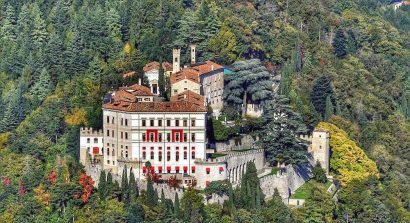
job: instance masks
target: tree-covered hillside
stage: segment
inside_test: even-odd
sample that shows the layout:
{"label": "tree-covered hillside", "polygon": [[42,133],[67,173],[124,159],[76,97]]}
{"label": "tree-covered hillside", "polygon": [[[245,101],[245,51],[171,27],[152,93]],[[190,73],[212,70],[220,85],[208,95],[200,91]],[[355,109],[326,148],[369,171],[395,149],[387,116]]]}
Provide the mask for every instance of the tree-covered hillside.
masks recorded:
{"label": "tree-covered hillside", "polygon": [[[248,0],[55,0],[51,1],[29,0],[0,0],[0,222],[71,222],[74,216],[76,222],[139,222],[145,218],[146,222],[344,222],[347,215],[352,222],[410,222],[410,5],[404,6],[394,11],[389,0]],[[137,78],[143,77],[142,68],[149,61],[172,61],[172,49],[179,46],[182,50],[182,62],[189,63],[189,46],[192,42],[198,45],[198,61],[213,60],[221,64],[234,67],[246,59],[259,59],[266,68],[262,71],[281,76],[280,94],[289,98],[293,112],[299,113],[307,127],[312,130],[321,120],[332,124],[325,125],[344,136],[336,139],[365,152],[366,161],[377,164],[377,176],[348,177],[336,170],[351,170],[351,166],[333,167],[334,174],[342,180],[343,184],[338,204],[324,193],[312,192],[303,209],[289,210],[277,196],[265,203],[257,196],[252,196],[245,189],[246,179],[241,191],[228,190],[231,199],[222,209],[216,205],[203,206],[197,202],[198,194],[194,191],[185,192],[181,206],[164,201],[147,202],[145,194],[129,202],[121,198],[129,191],[110,182],[106,194],[97,193],[78,162],[79,126],[101,127],[101,102],[104,94],[120,86],[136,82]],[[273,99],[269,93],[255,92],[255,100]],[[137,77],[122,79],[123,73],[137,71]],[[241,90],[254,92],[257,86],[240,86]],[[256,197],[257,201],[250,201],[247,197]],[[347,161],[337,165],[349,165]],[[327,201],[328,207],[321,206]]]}

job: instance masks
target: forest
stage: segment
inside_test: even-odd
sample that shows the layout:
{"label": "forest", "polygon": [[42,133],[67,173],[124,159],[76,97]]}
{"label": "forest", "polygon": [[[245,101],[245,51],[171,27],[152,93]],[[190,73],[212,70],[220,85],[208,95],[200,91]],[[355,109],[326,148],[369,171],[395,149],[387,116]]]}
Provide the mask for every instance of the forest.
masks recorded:
{"label": "forest", "polygon": [[[405,5],[394,11],[389,0],[175,0],[0,0],[0,222],[277,222],[384,222],[410,222],[410,5]],[[285,121],[290,130],[262,138],[261,144],[272,148],[292,137],[293,132],[312,130],[316,127],[328,129],[331,135],[331,173],[342,183],[337,202],[318,184],[314,184],[302,208],[284,206],[278,194],[266,201],[258,186],[259,182],[254,166],[249,164],[240,186],[236,188],[224,183],[212,183],[204,192],[186,188],[182,196],[173,202],[164,198],[163,193],[152,189],[152,179],[148,177],[148,190],[140,191],[133,187],[134,177],[123,179],[121,186],[107,173],[102,174],[99,188],[93,187],[93,182],[79,163],[79,126],[102,127],[102,115],[101,104],[103,96],[111,90],[136,82],[136,78],[143,78],[143,66],[150,61],[172,61],[172,49],[178,47],[182,49],[182,63],[189,63],[189,46],[192,42],[197,44],[197,61],[212,60],[233,69],[234,75],[227,77],[225,115],[234,119],[241,117],[235,110],[244,94],[266,106],[268,112],[282,111],[294,118]],[[293,152],[267,149],[267,158],[273,163],[297,164],[303,162],[306,152],[297,141],[292,141]],[[276,123],[268,113],[265,120],[255,120],[242,123],[246,130],[260,135],[278,128],[284,123]],[[223,204],[206,205],[202,202],[203,194],[211,191],[226,194],[230,199]],[[266,73],[281,77],[277,98],[258,84],[259,80],[266,87]],[[123,79],[123,74],[135,70],[138,75],[134,78]],[[238,129],[222,129],[222,140]],[[244,60],[249,62],[247,70],[240,68]],[[286,155],[287,159],[278,159],[278,155]],[[320,173],[314,179],[320,181]]]}

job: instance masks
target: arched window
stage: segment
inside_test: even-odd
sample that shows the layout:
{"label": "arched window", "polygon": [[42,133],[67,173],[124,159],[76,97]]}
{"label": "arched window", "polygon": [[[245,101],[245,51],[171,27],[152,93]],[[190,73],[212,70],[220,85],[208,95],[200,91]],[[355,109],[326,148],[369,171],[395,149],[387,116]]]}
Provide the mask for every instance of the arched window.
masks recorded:
{"label": "arched window", "polygon": [[112,149],[112,156],[115,156],[115,151],[116,150]]}
{"label": "arched window", "polygon": [[195,151],[192,151],[191,155],[191,159],[195,159]]}
{"label": "arched window", "polygon": [[177,151],[176,154],[176,161],[179,161],[179,151]]}
{"label": "arched window", "polygon": [[150,159],[153,160],[154,160],[154,152],[152,150],[150,153]]}
{"label": "arched window", "polygon": [[145,161],[146,157],[146,152],[144,150],[142,154],[142,159],[144,159]]}
{"label": "arched window", "polygon": [[152,131],[150,134],[150,139],[149,139],[152,143],[154,140],[154,133]]}
{"label": "arched window", "polygon": [[126,156],[125,154],[126,158],[128,158],[128,151],[125,152]]}

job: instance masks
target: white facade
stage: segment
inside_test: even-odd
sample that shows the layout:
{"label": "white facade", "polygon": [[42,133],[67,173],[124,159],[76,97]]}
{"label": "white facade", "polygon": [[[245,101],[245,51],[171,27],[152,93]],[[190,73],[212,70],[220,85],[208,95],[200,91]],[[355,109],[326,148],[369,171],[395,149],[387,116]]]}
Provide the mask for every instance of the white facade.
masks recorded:
{"label": "white facade", "polygon": [[[103,135],[102,131],[93,130],[92,128],[81,128],[80,131],[80,153],[83,153],[83,157],[82,155],[83,160],[79,160],[84,166],[87,161],[86,162],[86,157],[90,157],[92,160],[97,155],[103,155],[104,149],[103,139]],[[87,154],[86,156],[84,155]]]}
{"label": "white facade", "polygon": [[159,87],[159,70],[157,69],[153,69],[144,73],[146,77],[147,77],[150,84],[151,92],[151,93],[155,95],[159,95],[160,94]]}
{"label": "white facade", "polygon": [[129,167],[133,167],[137,178],[143,176],[146,171],[145,164],[149,160],[155,172],[163,174],[168,173],[180,173],[195,174],[195,159],[205,159],[205,129],[206,125],[205,118],[205,112],[180,112],[176,113],[168,112],[149,113],[137,112],[131,112],[103,109],[104,125],[104,139],[107,148],[107,152],[104,156],[104,169],[111,169],[115,172],[120,171],[121,162],[127,162]]}

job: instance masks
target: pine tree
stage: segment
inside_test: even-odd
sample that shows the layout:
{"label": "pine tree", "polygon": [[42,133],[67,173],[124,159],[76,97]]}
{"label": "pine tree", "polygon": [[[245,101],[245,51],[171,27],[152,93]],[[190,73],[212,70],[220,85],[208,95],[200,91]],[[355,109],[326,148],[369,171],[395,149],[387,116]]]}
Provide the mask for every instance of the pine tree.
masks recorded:
{"label": "pine tree", "polygon": [[261,190],[259,186],[259,184],[256,188],[256,197],[255,200],[256,198],[255,204],[256,202],[255,207],[258,211],[261,207]]}
{"label": "pine tree", "polygon": [[246,116],[246,107],[248,102],[250,101],[257,104],[262,104],[262,105],[273,97],[272,86],[273,82],[270,75],[266,69],[261,63],[259,59],[251,59],[251,60],[235,62],[232,66],[233,73],[227,77],[227,83],[224,93],[224,97],[227,103],[240,107],[242,104],[242,114]]}
{"label": "pine tree", "polygon": [[344,58],[346,55],[347,54],[346,49],[346,38],[344,33],[342,29],[338,29],[336,33],[335,37],[332,44],[334,49],[335,55],[339,58]]}
{"label": "pine tree", "polygon": [[179,219],[181,217],[180,214],[180,202],[178,197],[178,193],[175,193],[174,211],[174,214],[175,218]]}
{"label": "pine tree", "polygon": [[107,176],[106,185],[107,191],[107,195],[112,195],[112,194],[114,191],[114,184],[112,176],[112,173],[110,172],[108,172]]}
{"label": "pine tree", "polygon": [[65,66],[67,74],[71,76],[70,77],[81,73],[85,71],[89,62],[89,60],[85,53],[84,54],[84,49],[83,42],[78,32],[76,32],[74,38],[68,45],[66,53],[66,62]]}
{"label": "pine tree", "polygon": [[43,68],[43,69],[40,74],[39,79],[38,79],[30,90],[30,94],[37,99],[37,101],[41,102],[42,101],[52,92],[53,88],[52,81],[51,83],[51,78],[46,68]]}
{"label": "pine tree", "polygon": [[298,135],[306,133],[306,127],[303,123],[299,114],[292,111],[291,107],[289,104],[289,99],[281,95],[277,95],[274,99],[267,107],[265,112],[267,124],[263,128],[260,133],[261,137],[259,144],[264,148],[266,148],[266,152],[267,160],[272,164],[282,165],[283,164],[298,164],[307,162],[306,157],[307,151]]}
{"label": "pine tree", "polygon": [[99,178],[98,191],[99,195],[101,199],[105,199],[107,195],[107,189],[106,174],[104,170],[102,170]]}
{"label": "pine tree", "polygon": [[336,99],[332,84],[330,78],[326,75],[321,75],[315,79],[313,85],[310,95],[311,101],[314,107],[317,112],[321,117],[325,117],[326,113],[326,99],[329,95],[332,105],[336,104]]}
{"label": "pine tree", "polygon": [[129,188],[128,175],[127,166],[125,165],[122,176],[121,187],[122,201],[127,204],[129,203],[129,192],[130,192]]}
{"label": "pine tree", "polygon": [[47,42],[48,38],[48,33],[46,29],[46,24],[43,18],[42,17],[41,12],[38,6],[36,4],[33,8],[32,13],[32,17],[34,18],[33,23],[33,28],[31,36],[33,40],[36,47],[40,48]]}
{"label": "pine tree", "polygon": [[329,94],[326,98],[325,111],[325,120],[329,120],[334,113],[334,107],[331,100]]}
{"label": "pine tree", "polygon": [[26,113],[25,100],[24,102],[23,95],[24,83],[20,82],[18,86],[11,94],[3,117],[0,122],[0,132],[6,132],[15,129],[25,117]]}
{"label": "pine tree", "polygon": [[158,87],[160,94],[164,97],[166,96],[165,83],[165,77],[164,72],[165,72],[162,63],[163,65],[162,57],[159,61],[160,65],[158,76]]}
{"label": "pine tree", "polygon": [[132,168],[130,169],[129,182],[129,198],[131,202],[134,202],[138,197],[138,187],[135,178]]}
{"label": "pine tree", "polygon": [[129,207],[127,213],[128,211],[127,218],[127,222],[132,223],[139,223],[144,222],[145,212],[143,206],[137,202],[133,202]]}
{"label": "pine tree", "polygon": [[64,68],[65,59],[64,54],[65,56],[65,50],[64,52],[65,47],[64,44],[60,38],[56,33],[52,33],[50,36],[49,42],[48,42],[45,50],[46,56],[46,64],[48,65],[49,69],[48,69],[53,80],[57,80],[60,76],[61,78],[62,73],[66,72]]}
{"label": "pine tree", "polygon": [[149,174],[147,181],[147,192],[146,205],[150,207],[154,207],[157,203],[156,195],[155,194],[155,189],[154,191],[152,180],[150,175]]}
{"label": "pine tree", "polygon": [[0,29],[1,39],[5,40],[7,42],[15,42],[16,38],[16,23],[15,12],[14,8],[10,5],[7,5],[6,8],[5,15],[2,21],[2,23]]}
{"label": "pine tree", "polygon": [[356,53],[356,52],[358,48],[358,44],[356,35],[350,28],[347,33],[346,50],[347,53],[352,54]]}

